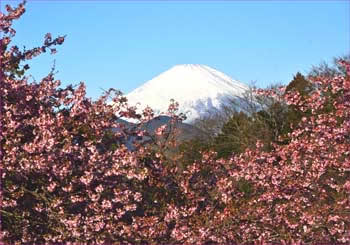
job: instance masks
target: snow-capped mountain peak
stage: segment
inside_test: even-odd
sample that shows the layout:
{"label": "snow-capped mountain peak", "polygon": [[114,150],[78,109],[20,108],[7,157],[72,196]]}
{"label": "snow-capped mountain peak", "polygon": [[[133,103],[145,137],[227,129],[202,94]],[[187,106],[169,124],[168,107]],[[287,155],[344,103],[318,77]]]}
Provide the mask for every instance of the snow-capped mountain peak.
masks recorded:
{"label": "snow-capped mountain peak", "polygon": [[180,112],[186,113],[187,117],[186,122],[191,122],[202,115],[215,108],[219,110],[226,97],[240,97],[246,92],[249,87],[241,82],[234,80],[225,74],[210,67],[205,65],[195,64],[183,64],[181,65],[176,65],[147,82],[127,95],[128,100],[130,105],[134,105],[139,104],[138,108],[142,109],[149,106],[157,112],[166,112],[172,98],[179,103]]}

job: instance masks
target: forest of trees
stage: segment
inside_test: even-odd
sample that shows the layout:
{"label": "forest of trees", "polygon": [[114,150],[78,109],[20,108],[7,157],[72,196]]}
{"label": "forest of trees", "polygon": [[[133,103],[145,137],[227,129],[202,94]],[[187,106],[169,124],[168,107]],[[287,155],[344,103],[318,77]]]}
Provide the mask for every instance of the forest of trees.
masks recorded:
{"label": "forest of trees", "polygon": [[[230,108],[215,116],[227,119],[223,122],[214,117],[201,119],[196,125],[207,135],[206,139],[195,139],[178,143],[167,133],[165,126],[158,128],[151,144],[138,144],[132,152],[122,142],[129,135],[143,137],[142,125],[155,116],[149,107],[139,115],[120,92],[111,89],[94,102],[86,97],[85,84],[62,87],[52,71],[39,82],[29,82],[30,67],[25,62],[47,51],[56,52],[55,46],[64,44],[64,36],[54,38],[48,33],[43,44],[33,49],[21,50],[11,42],[16,33],[11,24],[25,13],[25,2],[15,8],[6,6],[7,14],[0,14],[0,67],[1,194],[1,226],[0,241],[8,244],[76,243],[131,244],[211,244],[234,243],[350,243],[350,67],[349,56],[336,58],[334,65],[323,64],[315,67],[306,75],[297,72],[288,86],[274,86],[268,89],[254,89],[247,94],[245,106],[240,112]],[[121,118],[137,119],[141,124],[132,130],[117,120]],[[178,104],[170,104],[168,113],[174,122],[181,120],[181,115],[176,114]],[[108,102],[109,98],[114,102],[113,106]]]}

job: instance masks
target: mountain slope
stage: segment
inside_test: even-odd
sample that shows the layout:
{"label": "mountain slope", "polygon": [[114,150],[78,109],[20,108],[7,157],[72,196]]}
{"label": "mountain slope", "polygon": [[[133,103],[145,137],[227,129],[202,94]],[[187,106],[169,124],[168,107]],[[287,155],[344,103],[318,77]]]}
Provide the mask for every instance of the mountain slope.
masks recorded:
{"label": "mountain slope", "polygon": [[[112,131],[117,132],[122,132],[123,129],[128,131],[130,133],[120,137],[119,142],[123,144],[130,150],[135,150],[134,143],[141,144],[146,144],[152,142],[151,138],[155,137],[156,131],[160,126],[167,125],[165,132],[164,138],[170,132],[174,134],[176,142],[180,143],[184,141],[193,139],[197,138],[200,139],[205,140],[205,134],[201,130],[196,127],[192,125],[181,122],[177,122],[171,123],[171,117],[165,116],[157,116],[149,121],[142,125],[136,124],[126,121],[122,119],[118,119],[118,122],[124,125],[126,128],[112,128]],[[137,133],[131,133],[134,132],[138,132],[138,130],[145,130],[147,136],[137,136]]]}
{"label": "mountain slope", "polygon": [[179,111],[186,114],[187,118],[186,122],[191,122],[195,119],[205,114],[212,109],[220,109],[221,105],[228,99],[242,96],[249,87],[242,83],[231,78],[223,73],[205,65],[198,65],[188,64],[184,65],[177,65],[162,73],[158,76],[147,82],[127,95],[128,100],[130,105],[140,104],[137,107],[141,109],[149,106],[157,112],[166,112],[172,98],[180,104]]}

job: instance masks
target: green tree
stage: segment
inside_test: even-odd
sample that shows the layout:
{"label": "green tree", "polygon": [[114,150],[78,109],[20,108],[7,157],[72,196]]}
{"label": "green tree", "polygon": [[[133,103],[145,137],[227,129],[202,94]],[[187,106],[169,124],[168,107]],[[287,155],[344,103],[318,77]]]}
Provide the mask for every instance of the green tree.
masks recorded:
{"label": "green tree", "polygon": [[236,112],[230,119],[227,123],[225,123],[220,134],[216,137],[213,143],[214,146],[214,150],[218,153],[218,157],[222,157],[226,158],[231,156],[233,152],[234,153],[242,153],[245,149],[249,147],[253,147],[258,139],[264,139],[267,141],[271,141],[271,135],[265,122],[260,119],[258,113],[253,116],[249,116],[243,112]]}
{"label": "green tree", "polygon": [[306,79],[304,75],[303,75],[299,72],[297,72],[292,81],[287,85],[286,89],[286,93],[290,91],[294,91],[298,92],[304,97],[308,95],[312,90],[313,89],[312,84],[309,80]]}
{"label": "green tree", "polygon": [[[314,89],[312,84],[309,80],[305,78],[306,77],[299,72],[294,76],[294,77],[292,81],[288,84],[286,88],[285,95],[288,93],[297,93],[301,96],[301,100],[305,102],[305,101],[310,95],[313,90]],[[294,105],[289,105],[288,108],[288,112],[286,116],[286,120],[288,123],[288,130],[283,131],[286,133],[290,132],[290,128],[296,126],[305,115],[307,117],[310,113],[309,111],[305,111],[305,112],[301,110]]]}

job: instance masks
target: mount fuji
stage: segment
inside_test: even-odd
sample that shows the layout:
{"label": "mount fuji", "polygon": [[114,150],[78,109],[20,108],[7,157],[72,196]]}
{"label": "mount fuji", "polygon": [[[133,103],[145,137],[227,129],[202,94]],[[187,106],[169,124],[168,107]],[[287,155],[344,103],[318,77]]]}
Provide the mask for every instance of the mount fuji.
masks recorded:
{"label": "mount fuji", "polygon": [[220,110],[221,106],[229,100],[239,98],[250,88],[247,85],[231,78],[223,73],[208,66],[196,64],[185,64],[181,65],[177,65],[162,73],[126,95],[129,105],[136,106],[141,110],[147,106],[151,107],[156,113],[162,112],[166,112],[172,98],[179,103],[179,112],[186,114],[187,118],[184,122],[190,123],[213,110]]}

